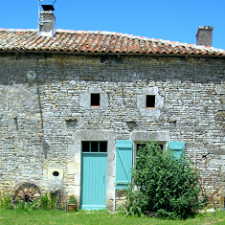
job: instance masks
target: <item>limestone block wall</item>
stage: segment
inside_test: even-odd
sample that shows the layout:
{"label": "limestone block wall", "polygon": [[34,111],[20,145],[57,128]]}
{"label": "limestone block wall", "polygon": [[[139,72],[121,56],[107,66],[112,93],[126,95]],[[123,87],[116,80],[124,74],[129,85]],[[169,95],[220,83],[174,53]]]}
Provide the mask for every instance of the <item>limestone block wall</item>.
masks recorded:
{"label": "limestone block wall", "polygon": [[[163,141],[181,141],[186,143],[186,157],[190,159],[201,173],[204,190],[210,198],[211,205],[223,207],[224,197],[225,124],[225,64],[224,59],[216,58],[173,57],[133,56],[106,56],[103,61],[99,55],[45,54],[30,54],[6,53],[0,55],[0,169],[1,189],[11,190],[14,184],[22,180],[34,180],[46,191],[63,186],[68,194],[80,195],[80,170],[81,150],[76,140],[87,140],[85,132],[106,131],[112,134],[111,142],[115,144],[115,140],[132,140],[136,132],[147,132],[152,135],[157,132]],[[90,107],[90,93],[100,93],[100,108]],[[155,109],[146,109],[145,104],[146,95],[156,95]],[[108,200],[111,205],[114,177],[112,172],[109,184]],[[34,71],[38,77],[32,81],[27,78],[27,71]],[[56,169],[60,170],[60,176],[56,178],[52,177],[52,172]],[[115,164],[113,151],[109,163]],[[79,137],[83,132],[84,136]]]}

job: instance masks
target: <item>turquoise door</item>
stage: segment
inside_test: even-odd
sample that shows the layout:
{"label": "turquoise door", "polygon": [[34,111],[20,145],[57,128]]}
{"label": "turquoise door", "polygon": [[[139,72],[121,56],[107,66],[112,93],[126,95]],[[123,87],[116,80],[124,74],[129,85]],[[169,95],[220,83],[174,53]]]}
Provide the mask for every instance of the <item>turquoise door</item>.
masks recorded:
{"label": "turquoise door", "polygon": [[82,184],[81,191],[81,209],[91,210],[95,210],[99,209],[106,208],[106,184],[107,176],[106,178],[107,166],[107,154],[105,151],[104,153],[100,152],[83,152],[82,155],[82,179],[81,186]]}

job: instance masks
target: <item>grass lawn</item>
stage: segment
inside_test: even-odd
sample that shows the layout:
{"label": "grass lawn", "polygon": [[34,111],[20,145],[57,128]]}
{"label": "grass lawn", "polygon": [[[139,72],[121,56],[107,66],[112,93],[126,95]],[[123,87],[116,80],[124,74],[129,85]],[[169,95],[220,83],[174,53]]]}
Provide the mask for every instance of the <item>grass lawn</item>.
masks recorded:
{"label": "grass lawn", "polygon": [[166,220],[155,218],[149,218],[144,216],[140,218],[136,217],[128,217],[124,215],[114,214],[109,213],[105,211],[98,211],[100,212],[92,211],[83,211],[68,213],[60,211],[33,211],[29,212],[14,210],[0,210],[0,224],[7,225],[7,224],[20,225],[37,225],[41,224],[45,225],[50,224],[54,225],[79,224],[111,224],[115,225],[120,224],[126,225],[125,224],[133,225],[131,224],[144,224],[159,225],[163,224],[168,225],[184,224],[185,225],[189,224],[191,225],[210,224],[217,225],[225,224],[225,211],[218,211],[214,214],[209,213],[202,215],[198,215],[194,218],[192,218],[185,220]]}

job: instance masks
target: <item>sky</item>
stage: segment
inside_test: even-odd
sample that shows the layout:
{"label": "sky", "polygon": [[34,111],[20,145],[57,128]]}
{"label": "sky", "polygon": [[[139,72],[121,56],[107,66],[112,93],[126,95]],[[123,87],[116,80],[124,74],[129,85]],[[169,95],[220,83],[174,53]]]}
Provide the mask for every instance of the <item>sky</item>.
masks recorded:
{"label": "sky", "polygon": [[[213,26],[213,47],[221,49],[225,49],[225,21],[224,17],[225,9],[225,0],[104,0],[51,0],[44,0],[40,4],[54,4],[56,20],[56,29],[93,31],[106,31],[127,34],[144,37],[175,41],[182,43],[196,44],[196,34],[199,26]],[[38,25],[38,0],[0,0],[0,28],[11,29],[37,29]]]}

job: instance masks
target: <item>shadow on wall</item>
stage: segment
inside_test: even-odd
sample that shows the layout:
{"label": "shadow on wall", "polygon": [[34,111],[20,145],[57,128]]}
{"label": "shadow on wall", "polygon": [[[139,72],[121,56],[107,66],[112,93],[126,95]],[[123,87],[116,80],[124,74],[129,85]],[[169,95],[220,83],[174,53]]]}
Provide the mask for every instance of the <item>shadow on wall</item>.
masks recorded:
{"label": "shadow on wall", "polygon": [[[221,59],[215,58],[195,58],[189,57],[187,58],[183,56],[172,57],[148,56],[118,56],[108,56],[80,55],[58,55],[50,53],[41,54],[37,53],[27,53],[15,56],[13,53],[5,53],[4,55],[0,55],[0,73],[1,75],[0,84],[6,85],[25,84],[33,85],[37,84],[60,83],[64,81],[108,82],[132,82],[143,81],[148,83],[150,81],[158,81],[165,82],[178,80],[182,82],[190,82],[195,83],[195,76],[197,77],[196,82],[199,83],[207,83],[212,82],[216,83],[221,82],[225,75],[223,71],[224,65],[224,61]],[[33,72],[37,73],[33,82],[30,82],[28,78],[28,72]]]}
{"label": "shadow on wall", "polygon": [[47,158],[48,152],[50,148],[49,147],[48,143],[44,140],[43,141],[43,153],[45,157],[46,160]]}

